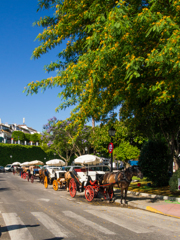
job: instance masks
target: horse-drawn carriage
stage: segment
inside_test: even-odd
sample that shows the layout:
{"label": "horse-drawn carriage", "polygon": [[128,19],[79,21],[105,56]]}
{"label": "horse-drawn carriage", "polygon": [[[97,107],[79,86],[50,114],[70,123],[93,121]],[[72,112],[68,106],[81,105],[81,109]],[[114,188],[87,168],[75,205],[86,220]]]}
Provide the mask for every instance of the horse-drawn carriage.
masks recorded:
{"label": "horse-drawn carriage", "polygon": [[21,165],[23,169],[22,173],[21,171],[21,176],[23,179],[27,179],[29,181],[30,179],[31,183],[33,183],[35,179],[39,179],[41,182],[41,177],[39,172],[40,170],[39,164],[40,165],[44,165],[44,163],[43,162],[38,160],[34,160],[34,161],[22,163]]}
{"label": "horse-drawn carriage", "polygon": [[[100,194],[104,197],[105,200],[113,201],[112,200],[114,196],[113,188],[115,185],[120,188],[121,188],[121,202],[122,204],[123,192],[125,189],[125,203],[126,201],[127,190],[131,181],[133,176],[137,176],[141,178],[144,176],[142,174],[138,167],[131,167],[123,171],[113,172],[105,173],[107,172],[99,171],[93,171],[88,167],[87,167],[75,171],[71,173],[72,177],[70,180],[69,186],[69,190],[71,197],[75,197],[76,195],[76,191],[81,192],[85,191],[85,197],[87,201],[91,201]],[[95,156],[91,155],[84,155],[74,160],[75,163],[84,164],[94,164],[101,163],[101,159]]]}
{"label": "horse-drawn carriage", "polygon": [[22,168],[21,167],[21,163],[19,162],[16,162],[12,163],[12,171],[13,175],[18,174],[21,172]]}
{"label": "horse-drawn carriage", "polygon": [[102,163],[102,159],[96,156],[92,155],[84,155],[75,159],[73,163],[78,164],[85,165],[80,169],[76,169],[70,173],[72,177],[70,180],[69,185],[69,190],[71,197],[75,197],[77,191],[80,192],[84,192],[85,190],[85,197],[87,201],[91,201],[96,197],[97,197],[99,193],[106,199],[111,200],[113,197],[113,191],[109,191],[107,187],[110,184],[102,184],[104,176],[106,172],[101,170],[97,171],[93,171],[89,165],[92,164],[98,164]]}
{"label": "horse-drawn carriage", "polygon": [[46,162],[47,167],[45,171],[44,172],[44,184],[45,188],[48,188],[48,184],[52,184],[53,185],[53,189],[56,191],[60,188],[58,187],[62,188],[65,184],[65,176],[66,171],[62,170],[62,168],[61,167],[65,165],[65,162],[59,159],[54,159]]}

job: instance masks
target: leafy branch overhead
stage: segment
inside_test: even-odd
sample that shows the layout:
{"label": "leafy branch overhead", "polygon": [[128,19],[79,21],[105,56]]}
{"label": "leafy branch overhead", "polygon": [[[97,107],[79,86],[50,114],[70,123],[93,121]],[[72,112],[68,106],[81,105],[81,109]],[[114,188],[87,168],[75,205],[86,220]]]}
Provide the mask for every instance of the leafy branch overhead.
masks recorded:
{"label": "leafy branch overhead", "polygon": [[[176,137],[179,131],[180,119],[177,114],[180,110],[179,102],[180,96],[179,82],[180,76],[180,8],[179,1],[173,0],[164,0],[160,1],[152,0],[139,1],[93,0],[66,0],[62,1],[56,0],[41,0],[39,3],[39,10],[47,10],[52,9],[55,15],[42,17],[35,24],[44,28],[43,32],[38,35],[39,46],[33,51],[33,58],[37,59],[55,47],[59,52],[59,46],[67,40],[66,48],[58,53],[58,60],[45,67],[47,72],[57,70],[57,76],[29,83],[25,91],[29,94],[37,93],[41,89],[45,90],[52,87],[61,87],[61,91],[58,96],[63,99],[63,103],[58,106],[56,111],[66,108],[70,106],[75,106],[69,119],[74,126],[79,125],[76,134],[77,137],[86,121],[93,117],[95,121],[104,121],[109,113],[111,111],[118,106],[121,107],[121,119],[126,120],[132,120],[135,126],[139,131],[143,131],[143,124],[145,129],[152,133],[154,129],[161,129],[161,131],[169,143],[173,156],[177,155],[179,149],[175,152],[172,143]],[[164,119],[168,120],[171,131],[166,131],[167,124],[164,126]],[[156,120],[156,126],[149,124]],[[172,119],[176,119],[175,125]]]}

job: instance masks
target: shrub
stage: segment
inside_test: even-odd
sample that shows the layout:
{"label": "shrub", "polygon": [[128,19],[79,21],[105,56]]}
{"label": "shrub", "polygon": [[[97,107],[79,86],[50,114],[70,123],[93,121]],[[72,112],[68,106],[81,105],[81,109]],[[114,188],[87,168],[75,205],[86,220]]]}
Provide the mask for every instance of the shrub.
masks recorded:
{"label": "shrub", "polygon": [[170,191],[174,192],[175,191],[178,189],[178,178],[180,178],[180,169],[179,169],[174,173],[173,173],[172,177],[170,179],[169,183],[170,187]]}
{"label": "shrub", "polygon": [[19,141],[24,141],[25,137],[24,133],[20,131],[14,131],[12,134],[12,138],[16,141],[21,140]]}
{"label": "shrub", "polygon": [[30,140],[34,142],[40,142],[41,140],[41,134],[35,133],[30,136]]}
{"label": "shrub", "polygon": [[149,140],[151,141],[146,142],[143,147],[139,158],[139,163],[138,163],[144,175],[148,180],[152,181],[155,186],[167,186],[168,184],[169,179],[168,168],[171,156],[170,155],[166,143],[162,141],[153,141]]}
{"label": "shrub", "polygon": [[25,140],[29,142],[30,140],[31,134],[26,133],[24,134],[25,136]]}

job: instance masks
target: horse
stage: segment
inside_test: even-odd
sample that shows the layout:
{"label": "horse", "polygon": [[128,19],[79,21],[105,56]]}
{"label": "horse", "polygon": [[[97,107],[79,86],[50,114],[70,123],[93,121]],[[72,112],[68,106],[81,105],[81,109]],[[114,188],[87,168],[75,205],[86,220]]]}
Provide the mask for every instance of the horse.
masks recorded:
{"label": "horse", "polygon": [[108,173],[105,174],[103,180],[103,184],[110,184],[109,187],[106,187],[110,190],[108,191],[113,191],[113,187],[116,187],[121,188],[121,205],[122,203],[123,197],[123,193],[125,190],[125,195],[124,200],[126,205],[127,191],[129,186],[132,180],[132,177],[135,176],[136,176],[142,179],[143,178],[143,174],[142,173],[138,167],[133,166],[128,168],[123,171],[114,172]]}
{"label": "horse", "polygon": [[[44,182],[45,176],[49,176],[49,173],[47,169],[39,169],[39,178],[40,182],[44,184]],[[51,182],[51,184],[52,184],[52,183]]]}
{"label": "horse", "polygon": [[23,168],[22,167],[18,167],[16,168],[16,172],[19,176],[21,173],[22,171],[23,173]]}
{"label": "horse", "polygon": [[69,190],[69,183],[72,177],[72,176],[71,172],[67,171],[69,172],[65,172],[64,178],[65,176],[65,182],[66,186],[65,187],[68,192]]}

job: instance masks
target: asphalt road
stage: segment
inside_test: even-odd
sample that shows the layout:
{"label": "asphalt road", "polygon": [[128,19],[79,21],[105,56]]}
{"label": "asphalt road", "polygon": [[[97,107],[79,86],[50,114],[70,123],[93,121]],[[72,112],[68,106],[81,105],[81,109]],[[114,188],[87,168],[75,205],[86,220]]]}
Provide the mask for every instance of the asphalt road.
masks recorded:
{"label": "asphalt road", "polygon": [[46,189],[37,180],[33,183],[27,181],[22,179],[17,175],[10,173],[0,173],[0,235],[1,239],[24,240],[33,240],[78,239],[78,240],[85,239],[91,240],[92,239],[114,240],[119,239],[127,240],[132,239],[142,240],[150,239],[148,240],[160,239],[167,240],[175,238],[180,240],[180,220],[173,218],[137,209],[128,208],[123,208],[116,204],[111,204],[101,201],[100,199],[90,203],[85,200],[83,194],[77,194],[77,198],[71,198],[70,194],[64,190],[54,191],[51,185]]}

